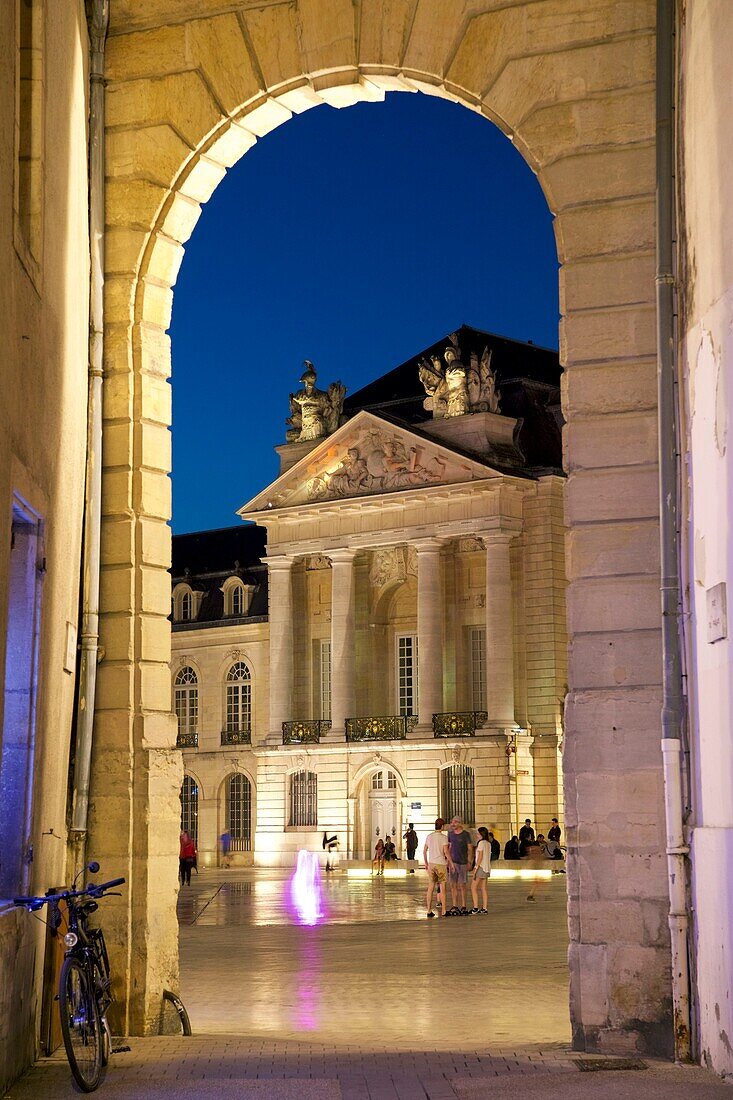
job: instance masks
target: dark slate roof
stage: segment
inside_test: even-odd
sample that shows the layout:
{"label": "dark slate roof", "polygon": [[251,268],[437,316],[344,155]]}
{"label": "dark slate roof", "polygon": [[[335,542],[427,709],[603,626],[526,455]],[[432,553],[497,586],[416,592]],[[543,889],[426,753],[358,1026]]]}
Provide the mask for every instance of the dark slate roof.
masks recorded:
{"label": "dark slate roof", "polygon": [[[560,399],[560,377],[562,372],[557,351],[503,337],[464,324],[456,331],[463,361],[468,362],[472,351],[480,358],[487,345],[491,351],[491,364],[496,376],[502,413],[522,421],[517,442],[525,458],[528,473],[540,470],[562,470],[562,457]],[[363,409],[387,414],[411,426],[416,426],[432,417],[422,406],[426,395],[418,374],[419,361],[434,354],[440,355],[451,342],[447,334],[430,346],[346,398],[343,411],[350,417]]]}
{"label": "dark slate roof", "polygon": [[[174,629],[183,630],[190,629],[203,623],[244,623],[267,615],[267,570],[260,560],[266,553],[266,530],[253,524],[242,524],[237,526],[174,536],[172,540],[172,580],[174,585],[185,580],[194,590],[204,592],[196,621],[174,624]],[[240,576],[245,584],[255,586],[248,614],[241,618],[224,617],[224,601],[221,587],[228,576]]]}
{"label": "dark slate roof", "polygon": [[174,583],[186,579],[186,574],[196,578],[207,574],[226,575],[260,566],[260,559],[266,554],[266,530],[253,524],[240,524],[236,526],[173,536],[173,543],[171,571]]}

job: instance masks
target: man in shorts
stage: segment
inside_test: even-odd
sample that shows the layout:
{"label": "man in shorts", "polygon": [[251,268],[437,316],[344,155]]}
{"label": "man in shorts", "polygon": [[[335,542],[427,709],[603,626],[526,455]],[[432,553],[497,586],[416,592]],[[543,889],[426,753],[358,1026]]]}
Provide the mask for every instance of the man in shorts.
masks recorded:
{"label": "man in shorts", "polygon": [[468,915],[467,900],[467,872],[473,856],[473,846],[470,833],[465,829],[459,817],[455,816],[451,821],[447,841],[444,850],[448,866],[448,884],[450,889],[452,905],[447,914],[451,916],[460,915]]}
{"label": "man in shorts", "polygon": [[442,831],[446,822],[441,818],[436,818],[435,823],[435,831],[431,832],[426,839],[423,852],[425,865],[428,876],[428,884],[426,901],[427,917],[434,918],[436,914],[432,910],[433,894],[437,887],[438,898],[442,905],[443,916],[447,916],[447,903],[445,894],[447,869],[445,852],[446,842],[446,836]]}

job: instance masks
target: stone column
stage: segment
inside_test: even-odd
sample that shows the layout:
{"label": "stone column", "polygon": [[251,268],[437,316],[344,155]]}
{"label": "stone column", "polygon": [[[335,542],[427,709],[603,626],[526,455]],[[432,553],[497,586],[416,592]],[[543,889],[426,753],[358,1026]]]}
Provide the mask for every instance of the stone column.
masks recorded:
{"label": "stone column", "polygon": [[440,551],[443,544],[437,539],[426,539],[416,542],[418,590],[417,600],[418,666],[418,723],[413,732],[416,737],[433,737],[433,714],[443,712],[443,646],[442,642],[443,606],[440,566]]}
{"label": "stone column", "polygon": [[514,536],[508,533],[497,532],[481,536],[486,547],[486,674],[487,716],[485,728],[506,729],[515,725],[514,700],[513,611],[513,599],[510,562],[510,543]]}
{"label": "stone column", "polygon": [[268,569],[269,663],[270,688],[269,729],[268,742],[272,744],[282,744],[282,723],[293,719],[293,619],[292,574],[293,559],[283,556],[265,558]]}
{"label": "stone column", "polygon": [[357,551],[345,549],[338,549],[328,553],[332,566],[331,661],[331,729],[327,736],[327,740],[345,740],[345,719],[355,716],[355,637],[355,586],[353,564]]}

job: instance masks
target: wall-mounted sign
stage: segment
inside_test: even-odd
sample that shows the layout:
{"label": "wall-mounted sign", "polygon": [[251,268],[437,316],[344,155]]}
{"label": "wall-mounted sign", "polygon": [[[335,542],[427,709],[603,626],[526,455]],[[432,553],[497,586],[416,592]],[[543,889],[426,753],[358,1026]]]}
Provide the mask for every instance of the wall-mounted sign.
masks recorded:
{"label": "wall-mounted sign", "polygon": [[411,805],[411,809],[414,810],[418,810],[422,808],[422,803],[420,802],[412,802]]}

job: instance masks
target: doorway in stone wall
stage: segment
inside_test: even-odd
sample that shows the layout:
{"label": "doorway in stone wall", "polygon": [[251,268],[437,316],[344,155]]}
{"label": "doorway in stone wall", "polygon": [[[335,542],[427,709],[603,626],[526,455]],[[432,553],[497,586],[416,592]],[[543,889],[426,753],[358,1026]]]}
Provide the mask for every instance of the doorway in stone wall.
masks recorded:
{"label": "doorway in stone wall", "polygon": [[[574,904],[572,930],[571,971],[576,1041],[590,1045],[638,1031],[639,1020],[664,1020],[668,954],[662,933],[632,960],[645,968],[644,993],[626,982],[631,955],[595,911],[613,905],[665,909],[664,889],[652,874],[643,876],[645,898],[624,892],[638,883],[627,871],[649,855],[628,835],[611,868],[597,827],[581,835],[582,821],[610,821],[609,797],[644,812],[658,801],[658,766],[640,752],[639,730],[656,739],[647,711],[660,675],[656,651],[659,623],[655,563],[633,564],[624,548],[652,535],[656,524],[653,284],[653,10],[641,5],[600,5],[579,22],[572,3],[559,2],[560,19],[537,23],[540,5],[508,5],[499,10],[442,5],[418,4],[404,25],[378,2],[343,6],[325,18],[320,4],[269,5],[193,23],[184,12],[171,34],[187,36],[186,72],[160,54],[156,17],[131,9],[112,33],[119,47],[111,77],[109,218],[122,245],[109,261],[108,366],[117,386],[106,415],[132,418],[135,430],[119,438],[120,420],[111,420],[108,431],[122,463],[106,474],[108,510],[125,550],[104,563],[117,592],[123,579],[140,597],[134,651],[101,669],[104,702],[98,718],[100,744],[119,744],[120,723],[128,717],[138,805],[149,780],[150,814],[134,821],[139,851],[149,852],[147,829],[166,853],[175,849],[171,807],[177,801],[178,775],[165,778],[169,747],[162,734],[170,704],[164,685],[168,654],[141,649],[167,608],[165,581],[168,459],[162,439],[169,421],[165,393],[171,358],[166,338],[172,287],[199,211],[230,167],[257,139],[311,106],[374,103],[393,90],[422,90],[452,99],[499,123],[540,176],[553,208],[562,263],[563,361],[571,367],[564,394],[571,555],[573,660],[566,755],[573,853],[580,844],[583,863],[571,861]],[[134,956],[127,979],[134,1028],[154,1012],[160,984],[176,984],[174,930],[165,918],[167,899],[135,888],[118,930],[121,944],[131,919],[154,920],[162,935],[150,949],[160,961]],[[250,58],[252,72],[210,45],[224,31],[247,42],[231,56]],[[119,615],[119,609],[105,585],[104,615]],[[98,779],[101,794],[118,779],[112,769]],[[131,515],[136,526],[127,546],[123,519]],[[154,49],[129,50],[141,40]],[[580,995],[592,986],[599,997]],[[455,172],[449,189],[455,203]]]}

